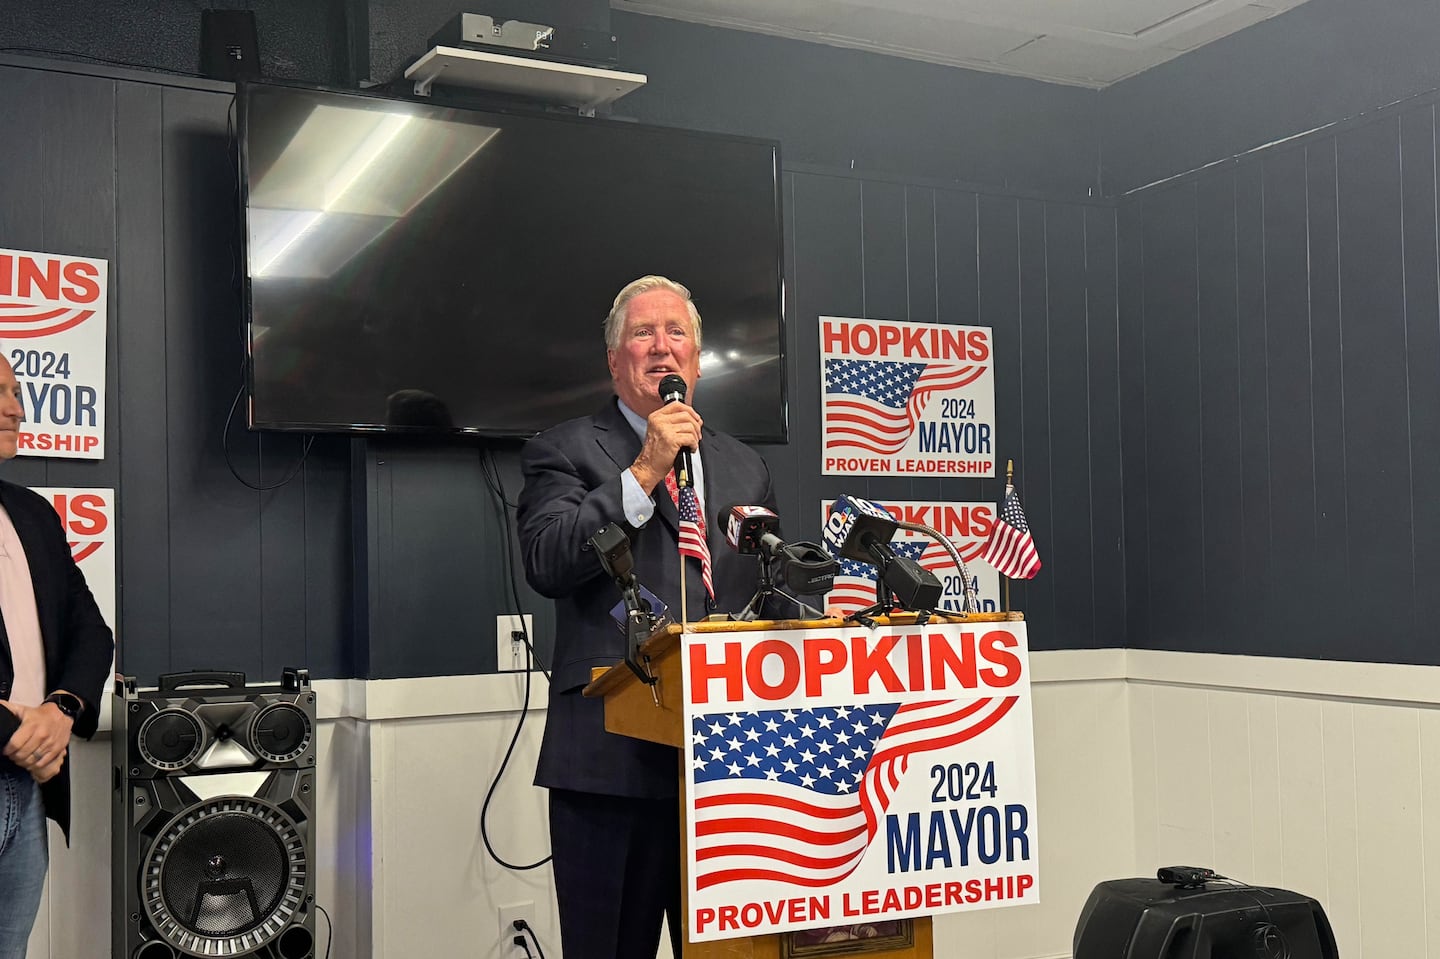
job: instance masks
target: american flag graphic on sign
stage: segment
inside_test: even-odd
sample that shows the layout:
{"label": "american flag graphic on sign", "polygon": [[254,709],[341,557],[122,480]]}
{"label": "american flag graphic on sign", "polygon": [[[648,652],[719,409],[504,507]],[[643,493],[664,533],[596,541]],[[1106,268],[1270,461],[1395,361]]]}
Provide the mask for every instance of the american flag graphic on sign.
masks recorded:
{"label": "american flag graphic on sign", "polygon": [[[875,601],[875,568],[872,564],[841,558],[831,593],[827,597],[826,605],[841,609],[847,614],[872,605]],[[954,570],[954,564],[947,551],[940,544],[915,541],[892,541],[889,546],[898,555],[906,557],[938,575],[944,570]]]}
{"label": "american flag graphic on sign", "polygon": [[934,392],[954,390],[965,386],[982,377],[989,367],[982,364],[965,364],[833,359],[824,362],[824,424],[827,450],[839,447],[855,448],[883,455],[895,454],[906,446]]}
{"label": "american flag graphic on sign", "polygon": [[979,736],[1004,718],[1019,699],[1013,696],[954,700],[700,714],[691,720],[696,889],[737,881],[775,880],[813,888],[831,885],[853,873],[874,838],[912,756],[949,748]]}
{"label": "american flag graphic on sign", "polygon": [[[848,614],[872,605],[875,601],[875,566],[841,557],[831,593],[827,597],[826,605],[838,608]],[[932,541],[915,539],[910,541],[892,541],[889,545],[896,554],[912,560],[938,576],[957,572],[953,559],[944,547]],[[980,546],[971,544],[959,551],[966,562],[971,562],[979,555]]]}

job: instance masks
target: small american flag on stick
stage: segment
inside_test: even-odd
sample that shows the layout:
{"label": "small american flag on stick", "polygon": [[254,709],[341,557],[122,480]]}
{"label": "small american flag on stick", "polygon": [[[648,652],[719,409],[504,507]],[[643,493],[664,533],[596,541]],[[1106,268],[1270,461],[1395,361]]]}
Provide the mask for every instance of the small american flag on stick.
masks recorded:
{"label": "small american flag on stick", "polygon": [[1004,500],[984,551],[982,558],[1003,575],[1012,579],[1032,579],[1041,568],[1041,562],[1018,497],[1012,485],[1007,484]]}

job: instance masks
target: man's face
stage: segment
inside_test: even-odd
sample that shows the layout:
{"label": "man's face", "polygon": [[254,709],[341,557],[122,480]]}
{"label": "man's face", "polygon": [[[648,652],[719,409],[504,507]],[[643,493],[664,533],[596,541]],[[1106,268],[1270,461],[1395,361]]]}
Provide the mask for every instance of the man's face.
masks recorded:
{"label": "man's face", "polygon": [[659,382],[668,374],[679,374],[687,383],[687,399],[692,400],[699,375],[699,351],[695,342],[693,326],[685,300],[676,293],[662,288],[641,293],[628,301],[625,321],[618,348],[607,351],[608,364],[617,395],[631,409],[643,417],[662,406],[658,393]]}
{"label": "man's face", "polygon": [[0,460],[7,460],[16,456],[18,444],[18,430],[24,419],[24,409],[21,399],[21,390],[9,362],[0,355]]}

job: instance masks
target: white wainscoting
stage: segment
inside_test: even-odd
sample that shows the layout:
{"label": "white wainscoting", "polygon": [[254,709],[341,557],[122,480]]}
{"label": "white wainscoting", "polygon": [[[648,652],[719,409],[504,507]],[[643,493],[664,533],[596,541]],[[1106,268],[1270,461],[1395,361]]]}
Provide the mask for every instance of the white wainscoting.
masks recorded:
{"label": "white wainscoting", "polygon": [[[1110,649],[1033,653],[1041,904],[938,917],[935,954],[942,959],[1068,959],[1078,913],[1096,882],[1151,873],[1163,863],[1206,865],[1246,881],[1304,891],[1323,902],[1345,956],[1440,957],[1440,668],[1287,660]],[[338,680],[315,683],[321,713],[316,827],[317,898],[335,921],[334,959],[397,959],[433,955],[497,959],[502,955],[498,908],[531,901],[547,956],[561,956],[549,869],[512,872],[497,865],[484,849],[479,826],[481,804],[515,728],[523,679],[515,674],[378,681]],[[30,959],[99,959],[109,955],[109,743],[102,738],[75,746],[75,845],[67,851],[53,828],[50,886],[31,945]],[[529,717],[489,813],[491,842],[511,862],[531,862],[547,854],[545,794],[529,784],[544,718],[544,683],[537,673]]]}

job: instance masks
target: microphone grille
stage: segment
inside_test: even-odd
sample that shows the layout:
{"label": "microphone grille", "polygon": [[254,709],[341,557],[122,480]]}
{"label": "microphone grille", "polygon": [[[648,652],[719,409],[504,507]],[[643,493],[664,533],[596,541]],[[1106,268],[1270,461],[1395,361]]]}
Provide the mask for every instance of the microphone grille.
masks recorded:
{"label": "microphone grille", "polygon": [[681,376],[672,373],[664,377],[659,383],[658,391],[661,398],[666,399],[673,396],[677,396],[681,399],[685,398],[688,388],[686,382]]}

